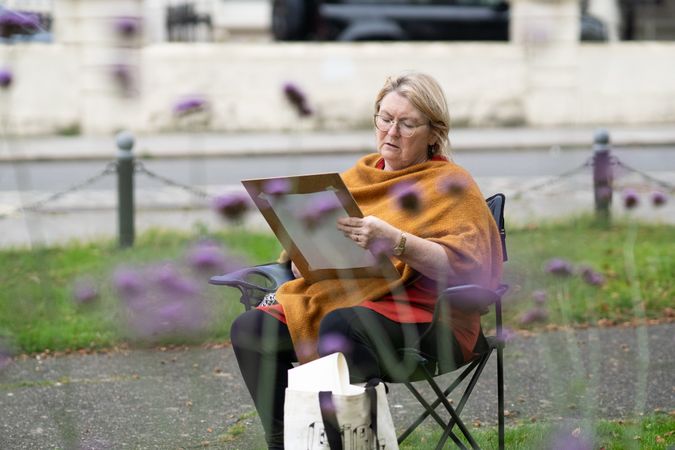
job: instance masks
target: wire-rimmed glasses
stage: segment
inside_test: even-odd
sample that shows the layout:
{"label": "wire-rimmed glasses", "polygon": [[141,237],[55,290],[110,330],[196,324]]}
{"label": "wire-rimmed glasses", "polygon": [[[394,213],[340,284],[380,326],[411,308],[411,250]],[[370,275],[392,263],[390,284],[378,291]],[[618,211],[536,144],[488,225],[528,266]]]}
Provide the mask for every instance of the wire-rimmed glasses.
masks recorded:
{"label": "wire-rimmed glasses", "polygon": [[417,128],[424,126],[429,124],[413,124],[407,121],[400,121],[392,119],[389,119],[381,115],[377,114],[374,117],[374,121],[375,127],[379,130],[383,132],[389,132],[392,126],[396,125],[401,136],[408,138],[413,136]]}

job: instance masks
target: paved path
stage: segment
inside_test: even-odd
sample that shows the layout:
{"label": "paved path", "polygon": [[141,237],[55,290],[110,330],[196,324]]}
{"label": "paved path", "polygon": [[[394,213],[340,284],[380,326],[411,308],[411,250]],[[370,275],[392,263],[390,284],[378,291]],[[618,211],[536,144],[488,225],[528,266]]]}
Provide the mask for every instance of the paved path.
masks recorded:
{"label": "paved path", "polygon": [[[0,449],[161,449],[196,448],[208,442],[211,449],[263,449],[262,431],[238,372],[231,349],[225,346],[217,349],[135,350],[83,356],[79,355],[20,359],[0,373]],[[518,337],[508,344],[505,354],[507,424],[520,420],[568,420],[578,424],[585,418],[616,418],[675,409],[675,384],[674,323],[646,327],[623,327],[551,332],[529,337]],[[471,423],[496,424],[495,362],[493,357],[477,387],[476,395],[467,405],[465,416]],[[401,385],[393,385],[389,403],[397,426],[406,423],[417,411],[412,398]]]}

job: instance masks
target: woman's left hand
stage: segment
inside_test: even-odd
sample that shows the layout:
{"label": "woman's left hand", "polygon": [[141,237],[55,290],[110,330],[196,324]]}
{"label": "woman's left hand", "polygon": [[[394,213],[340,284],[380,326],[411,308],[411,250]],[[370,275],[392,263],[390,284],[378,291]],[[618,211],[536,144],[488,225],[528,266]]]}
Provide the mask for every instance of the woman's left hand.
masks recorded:
{"label": "woman's left hand", "polygon": [[398,240],[401,232],[399,230],[383,220],[373,216],[368,216],[361,218],[353,217],[339,218],[337,222],[337,228],[344,233],[345,237],[349,238],[363,248],[369,248],[372,243],[379,239],[386,239],[390,241],[392,249]]}

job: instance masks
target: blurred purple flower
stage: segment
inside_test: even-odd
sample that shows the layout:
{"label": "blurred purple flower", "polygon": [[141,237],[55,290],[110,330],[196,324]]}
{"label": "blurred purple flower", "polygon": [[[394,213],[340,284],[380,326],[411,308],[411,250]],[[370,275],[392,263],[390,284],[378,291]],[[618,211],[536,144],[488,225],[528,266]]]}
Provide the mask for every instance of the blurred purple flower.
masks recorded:
{"label": "blurred purple flower", "polygon": [[6,38],[7,38],[13,35],[26,35],[33,34],[40,30],[40,16],[36,13],[3,9],[0,13],[0,36]]}
{"label": "blurred purple flower", "polygon": [[622,196],[624,205],[626,209],[632,209],[638,206],[639,202],[639,196],[635,190],[630,188],[628,188],[623,191]]}
{"label": "blurred purple flower", "polygon": [[534,290],[531,295],[533,300],[536,304],[541,305],[545,304],[548,298],[548,293],[544,290]]}
{"label": "blurred purple flower", "polygon": [[10,87],[13,81],[13,75],[12,71],[8,68],[2,68],[4,69],[0,69],[0,88],[6,89]]}
{"label": "blurred purple flower", "polygon": [[132,92],[134,83],[132,72],[132,67],[128,65],[124,64],[117,64],[111,67],[111,75],[114,81],[119,87],[123,93],[128,94]]}
{"label": "blurred purple flower", "polygon": [[448,176],[441,179],[438,184],[438,188],[440,192],[451,195],[458,195],[462,193],[467,187],[466,180],[461,178],[450,176]]}
{"label": "blurred purple flower", "polygon": [[280,196],[290,193],[291,187],[289,180],[285,178],[273,178],[275,179],[268,180],[263,187],[263,192],[275,196]]}
{"label": "blurred purple flower", "polygon": [[503,327],[500,339],[500,341],[504,343],[508,342],[512,340],[516,337],[516,333],[512,329],[507,327]]}
{"label": "blurred purple flower", "polygon": [[176,116],[186,116],[195,113],[199,112],[204,111],[208,108],[208,104],[206,100],[199,96],[189,97],[183,98],[176,102],[173,108],[173,111]]}
{"label": "blurred purple flower", "polygon": [[93,302],[99,298],[99,293],[97,284],[94,279],[87,277],[76,279],[73,285],[72,292],[74,301],[79,304],[88,304]]}
{"label": "blurred purple flower", "polygon": [[331,192],[326,192],[325,195],[316,196],[311,199],[307,204],[299,213],[299,218],[309,230],[313,229],[329,214],[343,207],[337,197]]}
{"label": "blurred purple flower", "polygon": [[605,283],[605,279],[603,275],[590,267],[583,267],[580,272],[583,280],[587,283],[594,286],[601,286]]}
{"label": "blurred purple flower", "polygon": [[226,264],[226,257],[224,253],[216,244],[209,242],[201,242],[189,249],[186,258],[189,265],[196,270],[201,271],[215,273],[224,271]]}
{"label": "blurred purple flower", "polygon": [[546,310],[541,307],[536,306],[532,308],[524,313],[520,318],[520,323],[525,325],[537,322],[543,322],[548,318],[548,314]]}
{"label": "blurred purple flower", "polygon": [[553,438],[550,446],[550,450],[592,450],[593,446],[585,439],[580,434],[580,430],[578,428],[570,432],[558,432]]}
{"label": "blurred purple flower", "polygon": [[136,36],[139,32],[141,28],[142,21],[143,20],[139,17],[124,16],[126,17],[118,17],[115,21],[114,26],[115,30],[119,36],[128,39]]}
{"label": "blurred purple flower", "polygon": [[666,194],[660,191],[653,191],[650,196],[651,200],[653,206],[658,207],[662,206],[667,202],[668,198]]}
{"label": "blurred purple flower", "polygon": [[555,258],[548,261],[546,265],[546,271],[552,274],[560,276],[570,276],[573,272],[573,268],[571,264],[567,261],[559,258]]}
{"label": "blurred purple flower", "polygon": [[147,287],[144,279],[141,275],[138,270],[130,268],[118,268],[113,276],[113,285],[120,296],[126,299],[132,299],[142,294],[146,291]]}
{"label": "blurred purple flower", "polygon": [[388,239],[382,238],[376,238],[372,240],[368,246],[368,250],[378,259],[387,258],[393,255],[393,247],[392,243]]}
{"label": "blurred purple flower", "polygon": [[421,194],[419,190],[413,182],[409,182],[400,182],[391,188],[390,194],[395,200],[398,206],[402,209],[409,212],[417,212],[421,206]]}
{"label": "blurred purple flower", "polygon": [[352,346],[351,341],[347,339],[344,335],[336,333],[332,333],[321,336],[318,346],[318,351],[320,355],[326,355],[338,352],[346,353],[349,354],[352,350]]}
{"label": "blurred purple flower", "polygon": [[288,101],[293,105],[300,116],[308,116],[312,114],[312,111],[308,104],[308,101],[305,93],[296,84],[291,82],[286,82],[283,87],[283,91]]}
{"label": "blurred purple flower", "polygon": [[176,297],[180,298],[186,296],[195,296],[199,294],[200,290],[200,285],[198,285],[196,280],[189,278],[182,274],[178,267],[170,263],[166,263],[148,269],[149,277],[157,288],[164,294],[174,298]]}
{"label": "blurred purple flower", "polygon": [[235,193],[224,194],[217,197],[212,201],[213,209],[224,217],[229,220],[238,220],[247,212],[250,206],[249,196],[247,194],[239,192],[233,192]]}

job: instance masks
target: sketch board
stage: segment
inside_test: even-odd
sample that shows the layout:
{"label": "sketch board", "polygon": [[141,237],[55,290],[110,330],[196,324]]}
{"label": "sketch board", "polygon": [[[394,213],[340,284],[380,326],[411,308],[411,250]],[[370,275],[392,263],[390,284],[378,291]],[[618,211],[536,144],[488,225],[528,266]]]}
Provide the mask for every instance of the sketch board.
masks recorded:
{"label": "sketch board", "polygon": [[363,217],[362,213],[338,173],[319,174],[261,179],[242,180],[242,184],[305,279],[310,282],[328,278],[381,277],[398,276],[392,263],[387,259],[376,259],[371,252],[360,247],[336,228],[338,217]]}

